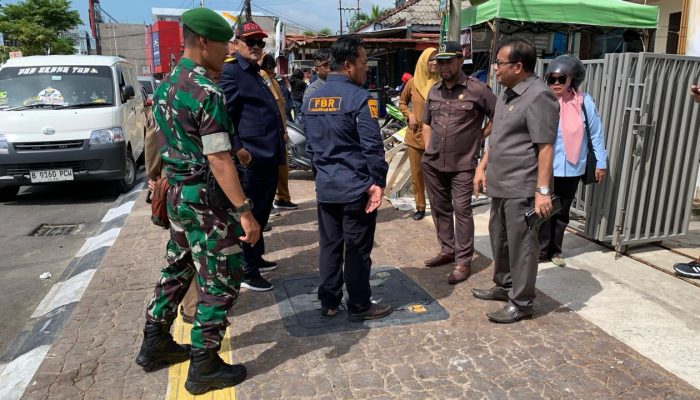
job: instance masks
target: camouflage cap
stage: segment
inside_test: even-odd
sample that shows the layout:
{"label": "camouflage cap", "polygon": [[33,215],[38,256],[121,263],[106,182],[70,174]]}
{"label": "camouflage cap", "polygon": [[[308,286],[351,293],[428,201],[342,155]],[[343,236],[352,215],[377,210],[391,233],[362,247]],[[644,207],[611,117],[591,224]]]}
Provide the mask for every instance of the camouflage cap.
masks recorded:
{"label": "camouflage cap", "polygon": [[233,32],[228,22],[220,15],[211,9],[201,7],[199,8],[191,9],[183,13],[181,17],[182,23],[192,31],[201,36],[214,41],[222,42],[226,42],[233,36]]}

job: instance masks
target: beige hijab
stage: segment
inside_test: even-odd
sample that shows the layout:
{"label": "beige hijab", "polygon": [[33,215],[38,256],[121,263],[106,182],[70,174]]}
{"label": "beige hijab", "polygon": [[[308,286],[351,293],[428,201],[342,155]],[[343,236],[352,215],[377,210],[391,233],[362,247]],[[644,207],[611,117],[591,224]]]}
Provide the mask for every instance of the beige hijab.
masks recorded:
{"label": "beige hijab", "polygon": [[428,68],[428,61],[431,55],[437,51],[436,49],[431,47],[424,50],[419,59],[416,66],[413,82],[418,91],[424,99],[427,99],[430,88],[440,80],[438,73],[430,74]]}

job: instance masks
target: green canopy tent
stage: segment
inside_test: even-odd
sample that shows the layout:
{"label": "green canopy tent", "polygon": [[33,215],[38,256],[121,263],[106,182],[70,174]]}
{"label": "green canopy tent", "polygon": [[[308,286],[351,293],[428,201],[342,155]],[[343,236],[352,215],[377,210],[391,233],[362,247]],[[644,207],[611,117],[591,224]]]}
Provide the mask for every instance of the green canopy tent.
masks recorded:
{"label": "green canopy tent", "polygon": [[[525,32],[539,33],[556,32],[567,33],[567,48],[571,45],[571,33],[575,32],[588,31],[602,34],[621,28],[629,28],[630,38],[639,37],[635,30],[657,29],[659,7],[638,4],[620,0],[489,0],[461,11],[461,28],[484,29],[493,33],[492,50],[502,34],[510,35]],[[495,55],[491,52],[490,63],[493,63]],[[642,44],[646,49],[647,43],[642,39]]]}
{"label": "green canopy tent", "polygon": [[620,0],[489,0],[482,4],[465,9],[461,13],[461,24],[462,28],[470,27],[495,20],[504,20],[535,23],[568,24],[605,27],[649,29],[657,29],[659,10],[657,6],[642,5]]}

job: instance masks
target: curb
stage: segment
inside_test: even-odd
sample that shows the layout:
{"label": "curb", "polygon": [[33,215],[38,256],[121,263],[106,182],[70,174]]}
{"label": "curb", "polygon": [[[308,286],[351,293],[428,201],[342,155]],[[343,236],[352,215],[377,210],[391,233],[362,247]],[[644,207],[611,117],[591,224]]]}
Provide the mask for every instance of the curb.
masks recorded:
{"label": "curb", "polygon": [[145,173],[140,173],[134,187],[130,192],[120,195],[102,219],[102,225],[94,236],[87,239],[35,310],[26,326],[7,346],[0,357],[0,400],[20,399],[35,373],[48,353],[54,340],[62,330],[80,300],[87,289],[95,272],[99,268],[104,257],[118,237],[121,229],[131,212],[136,200],[145,186]]}

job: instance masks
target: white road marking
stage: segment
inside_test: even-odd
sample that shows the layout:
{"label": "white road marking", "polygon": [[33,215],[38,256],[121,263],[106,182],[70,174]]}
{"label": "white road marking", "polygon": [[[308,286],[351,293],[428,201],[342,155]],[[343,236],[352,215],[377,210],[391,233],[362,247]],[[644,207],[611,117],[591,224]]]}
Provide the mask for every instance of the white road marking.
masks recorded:
{"label": "white road marking", "polygon": [[95,273],[96,269],[90,269],[63,282],[56,283],[50,290],[32,314],[30,318],[35,318],[43,316],[55,309],[71,303],[79,301]]}
{"label": "white road marking", "polygon": [[21,398],[27,386],[50,349],[50,345],[43,345],[32,350],[15,359],[6,365],[0,374],[0,399],[7,400],[17,400]]}
{"label": "white road marking", "polygon": [[136,201],[129,201],[116,208],[111,208],[105,215],[101,221],[103,223],[108,222],[123,215],[128,215],[133,207]]}
{"label": "white road marking", "polygon": [[78,252],[75,257],[81,257],[99,248],[112,246],[119,234],[121,228],[113,228],[95,237],[88,238],[85,243]]}

